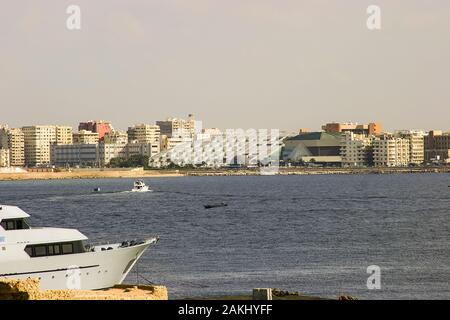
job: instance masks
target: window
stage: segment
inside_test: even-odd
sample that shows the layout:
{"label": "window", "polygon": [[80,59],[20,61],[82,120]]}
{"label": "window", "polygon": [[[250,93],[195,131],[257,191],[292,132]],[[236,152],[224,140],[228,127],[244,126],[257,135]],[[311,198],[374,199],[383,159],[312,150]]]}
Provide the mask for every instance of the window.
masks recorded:
{"label": "window", "polygon": [[51,256],[65,254],[73,254],[86,252],[85,251],[82,241],[74,241],[76,242],[52,243],[48,244],[30,245],[26,246],[25,251],[30,257],[38,257]]}
{"label": "window", "polygon": [[16,229],[20,230],[23,229],[24,229],[24,225],[23,220],[17,220],[16,223]]}
{"label": "window", "polygon": [[32,248],[30,247],[26,247],[25,250],[27,254],[31,257],[32,255]]}
{"label": "window", "polygon": [[8,231],[9,230],[20,230],[27,229],[31,228],[29,226],[24,219],[4,219],[6,220],[2,220],[0,224],[2,227],[4,229]]}
{"label": "window", "polygon": [[68,244],[63,244],[62,247],[62,253],[65,254],[69,254],[73,253],[73,244],[71,243],[66,243]]}
{"label": "window", "polygon": [[41,256],[46,256],[47,252],[46,251],[46,246],[36,246],[34,249],[35,251],[34,255],[38,257]]}

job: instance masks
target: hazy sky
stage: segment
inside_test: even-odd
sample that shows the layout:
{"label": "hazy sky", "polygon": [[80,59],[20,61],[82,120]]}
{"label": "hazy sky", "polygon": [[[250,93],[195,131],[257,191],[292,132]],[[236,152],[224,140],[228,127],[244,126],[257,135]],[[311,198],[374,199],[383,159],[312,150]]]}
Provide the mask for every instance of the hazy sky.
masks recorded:
{"label": "hazy sky", "polygon": [[[185,117],[189,112],[204,121],[204,127],[241,128],[319,129],[322,123],[333,121],[382,122],[387,129],[450,129],[450,0],[307,0],[32,0],[2,1],[0,11],[0,122],[15,126],[58,123],[75,126],[79,121],[99,118],[112,121],[114,126],[122,130],[134,123],[150,123],[171,116]],[[382,30],[370,32],[366,26],[366,9],[372,3],[382,8]],[[66,27],[66,7],[71,4],[80,5],[82,14],[81,31],[69,31]]]}

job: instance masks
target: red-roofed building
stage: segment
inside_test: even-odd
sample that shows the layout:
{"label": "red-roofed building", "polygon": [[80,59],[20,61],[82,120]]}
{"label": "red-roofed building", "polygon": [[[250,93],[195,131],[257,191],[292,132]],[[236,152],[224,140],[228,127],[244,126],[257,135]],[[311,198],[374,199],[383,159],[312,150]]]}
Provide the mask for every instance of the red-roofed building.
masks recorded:
{"label": "red-roofed building", "polygon": [[113,128],[110,122],[105,121],[101,120],[93,120],[86,122],[81,122],[78,127],[79,131],[83,130],[90,131],[96,133],[98,133],[99,137],[99,141],[103,141],[105,134],[110,132],[114,129]]}

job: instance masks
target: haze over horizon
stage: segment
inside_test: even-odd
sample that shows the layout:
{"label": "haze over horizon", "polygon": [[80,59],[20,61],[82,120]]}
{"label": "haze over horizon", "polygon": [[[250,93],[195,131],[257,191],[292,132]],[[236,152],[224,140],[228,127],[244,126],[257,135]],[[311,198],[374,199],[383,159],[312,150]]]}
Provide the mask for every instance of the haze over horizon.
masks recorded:
{"label": "haze over horizon", "polygon": [[[19,126],[34,124],[66,124],[75,127],[81,121],[96,119],[110,120],[115,127],[123,130],[136,123],[150,123],[170,117],[185,117],[192,112],[205,127],[234,128],[277,128],[291,130],[302,128],[317,130],[326,122],[380,122],[386,130],[405,129],[435,129],[450,130],[450,44],[450,2],[442,0],[433,1],[415,0],[392,1],[384,0],[315,1],[285,0],[212,1],[208,0],[151,0],[145,1],[93,0],[23,0],[3,4],[0,13],[0,124]],[[81,7],[82,30],[70,32],[66,27],[66,8],[73,3]],[[373,4],[380,6],[382,11],[382,28],[378,32],[366,29],[367,7]]]}

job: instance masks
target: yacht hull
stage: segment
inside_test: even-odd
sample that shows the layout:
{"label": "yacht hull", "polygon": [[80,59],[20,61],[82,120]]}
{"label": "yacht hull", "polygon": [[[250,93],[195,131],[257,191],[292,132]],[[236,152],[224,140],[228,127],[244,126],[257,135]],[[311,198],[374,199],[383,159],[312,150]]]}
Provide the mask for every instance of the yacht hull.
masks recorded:
{"label": "yacht hull", "polygon": [[91,290],[109,288],[117,284],[121,284],[143,253],[153,242],[151,239],[141,244],[122,248],[115,248],[110,250],[86,252],[77,254],[41,257],[16,260],[12,260],[0,264],[0,278],[10,278],[19,279],[36,278],[40,280],[40,289],[45,290],[72,289]]}

